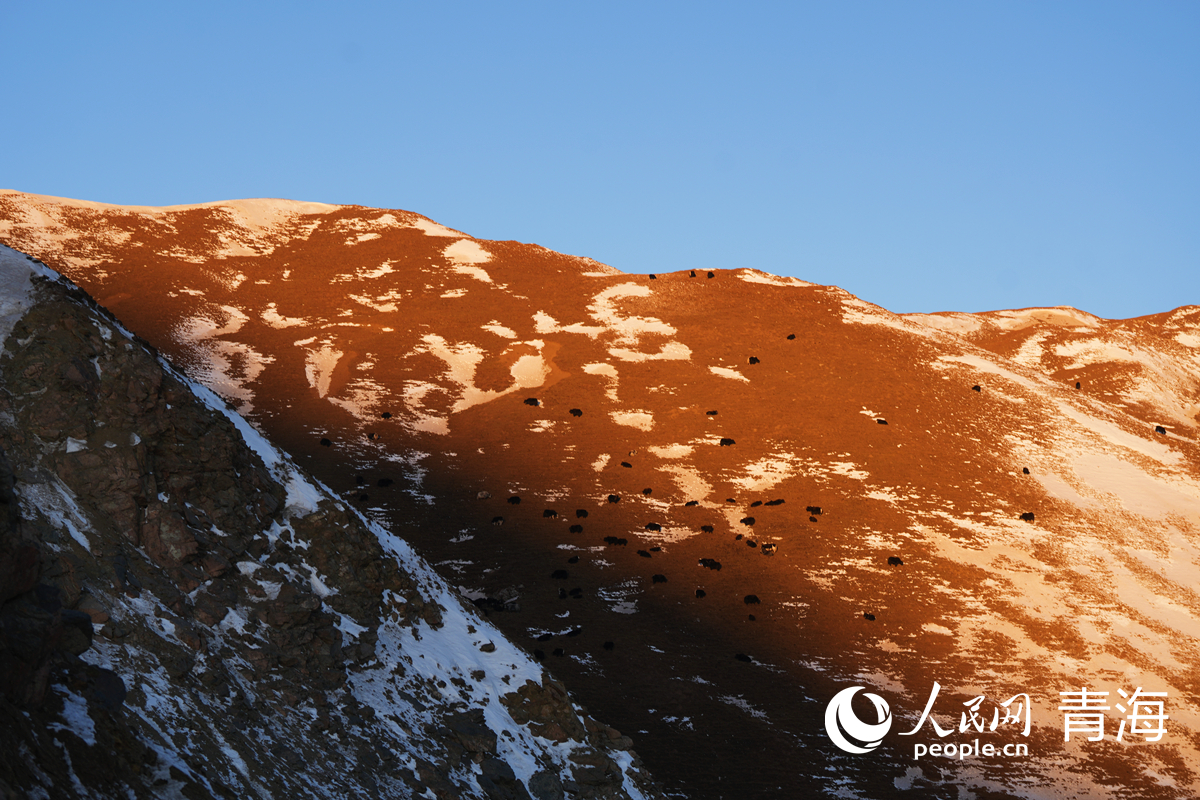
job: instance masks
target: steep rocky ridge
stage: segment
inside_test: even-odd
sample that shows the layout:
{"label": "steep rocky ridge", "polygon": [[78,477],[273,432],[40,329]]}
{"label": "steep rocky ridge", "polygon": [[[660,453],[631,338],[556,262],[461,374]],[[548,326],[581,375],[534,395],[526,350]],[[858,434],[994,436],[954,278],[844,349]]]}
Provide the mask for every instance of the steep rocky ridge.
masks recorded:
{"label": "steep rocky ridge", "polygon": [[579,710],[560,684],[461,601],[400,539],[354,512],[299,470],[218,398],[178,374],[81,291],[6,247],[0,251],[0,540],[0,797],[326,797],[633,798],[657,796],[625,737]]}
{"label": "steep rocky ridge", "polygon": [[[0,238],[60,268],[193,375],[234,404],[353,507],[399,531],[515,640],[524,643],[598,715],[629,731],[670,792],[695,797],[774,797],[787,790],[848,796],[1187,797],[1200,792],[1200,597],[1194,577],[1200,570],[1200,309],[1192,306],[1134,320],[1103,320],[1071,308],[897,316],[839,290],[743,268],[636,275],[527,244],[479,240],[407,211],[258,200],[169,208],[122,207],[0,192]],[[898,734],[915,726],[936,682],[941,689],[930,713],[958,738],[960,715],[979,697],[987,720],[1002,700],[1027,692],[1033,705],[1029,737],[1007,729],[983,734],[984,742],[1029,744],[1029,758],[914,759],[913,740]],[[1161,742],[1115,742],[1120,716],[1110,705],[1104,741],[1065,740],[1059,693],[1085,686],[1097,691],[1165,690],[1170,718]],[[825,735],[825,704],[851,684],[868,687],[891,703],[895,728],[871,754],[844,754]],[[939,742],[927,721],[918,740]]]}

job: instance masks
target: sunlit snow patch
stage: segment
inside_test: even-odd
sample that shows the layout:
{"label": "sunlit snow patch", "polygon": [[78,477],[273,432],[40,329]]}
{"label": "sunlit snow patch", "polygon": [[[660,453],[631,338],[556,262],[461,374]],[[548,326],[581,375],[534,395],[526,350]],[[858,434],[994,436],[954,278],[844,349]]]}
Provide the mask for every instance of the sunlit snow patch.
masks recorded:
{"label": "sunlit snow patch", "polygon": [[307,324],[308,320],[304,318],[292,317],[287,317],[280,314],[277,310],[275,301],[267,304],[266,310],[262,312],[261,317],[271,328],[281,329],[294,326]]}
{"label": "sunlit snow patch", "polygon": [[622,425],[636,428],[645,431],[650,431],[653,427],[654,423],[654,419],[651,413],[644,411],[616,411],[609,414],[615,423]]}
{"label": "sunlit snow patch", "polygon": [[708,369],[715,375],[726,378],[749,382],[749,379],[734,369],[723,367],[712,366]]}
{"label": "sunlit snow patch", "polygon": [[796,278],[780,276],[746,268],[736,270],[736,277],[744,282],[784,287],[810,287],[816,285]]}

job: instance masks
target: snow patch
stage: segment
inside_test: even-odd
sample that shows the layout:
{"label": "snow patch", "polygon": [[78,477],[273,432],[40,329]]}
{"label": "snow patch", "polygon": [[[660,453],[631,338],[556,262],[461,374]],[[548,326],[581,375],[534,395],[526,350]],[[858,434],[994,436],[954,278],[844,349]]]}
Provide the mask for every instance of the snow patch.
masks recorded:
{"label": "snow patch", "polygon": [[988,312],[981,315],[990,322],[1003,330],[1011,331],[1019,330],[1040,324],[1058,327],[1097,327],[1100,323],[1100,319],[1092,315],[1071,307],[1053,307],[1051,308],[1034,308]]}
{"label": "snow patch", "polygon": [[[305,374],[310,386],[316,389],[320,398],[324,398],[329,394],[334,370],[344,353],[327,341],[321,344],[320,348],[305,347]],[[312,343],[314,339],[308,339],[295,342],[296,346],[304,346]]]}
{"label": "snow patch", "polygon": [[52,730],[67,730],[75,734],[89,746],[96,746],[95,731],[95,725],[88,711],[86,700],[80,696],[68,690],[65,686],[56,685],[52,688],[61,691],[63,703],[62,718],[65,724],[51,723],[47,727]]}
{"label": "snow patch", "polygon": [[491,279],[484,270],[479,269],[474,272],[464,269],[470,265],[486,263],[491,260],[491,254],[487,251],[476,241],[472,239],[461,239],[447,246],[443,251],[444,257],[457,267],[456,271],[476,277],[485,282],[492,283]]}
{"label": "snow patch", "polygon": [[709,370],[714,374],[721,377],[738,380],[749,383],[749,379],[736,370],[724,367],[710,366]]}
{"label": "snow patch", "polygon": [[736,277],[741,280],[750,283],[784,287],[810,287],[816,285],[793,277],[779,276],[747,268],[736,270]]}
{"label": "snow patch", "polygon": [[497,321],[494,320],[485,325],[481,326],[481,328],[503,338],[512,340],[517,338],[517,333],[513,330],[503,325]]}
{"label": "snow patch", "polygon": [[236,402],[238,411],[244,415],[253,410],[254,393],[249,387],[273,361],[273,357],[258,352],[246,343],[221,338],[236,334],[250,318],[237,307],[225,305],[218,308],[225,315],[220,319],[199,315],[184,319],[171,333],[172,337],[195,357],[197,362],[195,369],[201,382],[222,396]]}
{"label": "snow patch", "polygon": [[694,450],[694,446],[679,444],[665,446],[652,446],[648,448],[651,453],[660,458],[669,459],[677,459],[689,456]]}
{"label": "snow patch", "polygon": [[272,328],[279,329],[308,324],[308,320],[304,318],[294,317],[286,317],[278,313],[275,302],[268,303],[265,311],[261,313],[261,318]]}
{"label": "snow patch", "polygon": [[34,273],[33,265],[22,253],[0,244],[0,345],[7,338],[18,321],[25,315],[32,303],[32,286],[31,279]]}
{"label": "snow patch", "polygon": [[636,428],[645,431],[649,431],[653,428],[654,422],[653,416],[650,412],[642,411],[615,411],[610,413],[610,416],[615,423],[622,425]]}
{"label": "snow patch", "polygon": [[424,232],[427,236],[438,237],[455,238],[463,236],[461,232],[450,229],[428,219],[423,217],[418,217],[412,221],[412,227],[416,228]]}

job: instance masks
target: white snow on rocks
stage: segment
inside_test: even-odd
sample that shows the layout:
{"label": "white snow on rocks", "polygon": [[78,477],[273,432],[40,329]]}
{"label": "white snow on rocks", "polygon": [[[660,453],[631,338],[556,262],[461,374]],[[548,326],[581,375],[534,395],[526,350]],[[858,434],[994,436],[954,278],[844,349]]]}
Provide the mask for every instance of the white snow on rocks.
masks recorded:
{"label": "white snow on rocks", "polygon": [[96,746],[95,725],[88,711],[87,703],[84,698],[61,685],[56,685],[52,688],[58,691],[63,701],[62,718],[65,724],[53,723],[49,726],[51,730],[67,730],[78,736],[89,746]]}
{"label": "white snow on rocks", "polygon": [[0,244],[0,343],[6,339],[15,325],[24,315],[32,303],[31,290],[31,278],[34,273],[34,266],[25,255]]}

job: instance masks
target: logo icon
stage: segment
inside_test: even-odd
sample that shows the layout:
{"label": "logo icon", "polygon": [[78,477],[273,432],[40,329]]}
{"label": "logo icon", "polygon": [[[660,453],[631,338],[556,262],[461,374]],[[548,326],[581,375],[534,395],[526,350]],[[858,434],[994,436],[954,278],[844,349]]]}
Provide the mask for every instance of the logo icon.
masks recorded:
{"label": "logo icon", "polygon": [[889,731],[893,721],[888,704],[882,697],[868,692],[863,695],[873,703],[879,720],[874,724],[864,722],[857,717],[851,705],[852,698],[865,687],[854,686],[842,690],[833,697],[826,709],[825,720],[827,734],[833,743],[842,750],[849,753],[862,754],[870,752],[879,746],[884,736]]}

